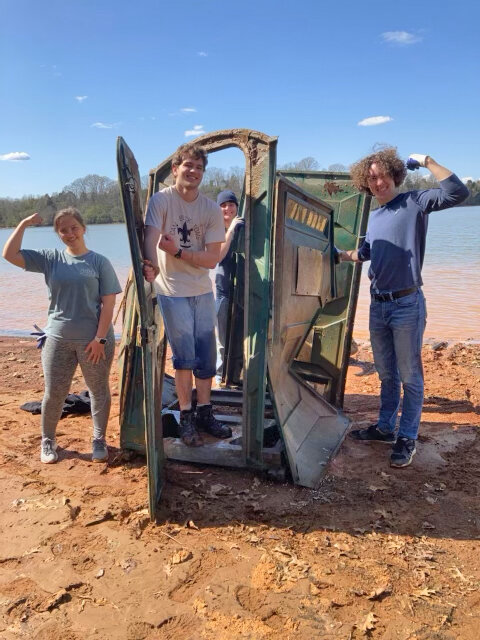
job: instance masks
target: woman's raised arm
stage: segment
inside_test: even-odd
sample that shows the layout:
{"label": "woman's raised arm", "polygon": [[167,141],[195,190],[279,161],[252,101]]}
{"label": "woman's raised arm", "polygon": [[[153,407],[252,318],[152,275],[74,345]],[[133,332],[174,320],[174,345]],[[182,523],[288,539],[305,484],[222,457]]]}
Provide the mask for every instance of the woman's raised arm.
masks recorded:
{"label": "woman's raised arm", "polygon": [[8,239],[4,246],[2,256],[5,259],[12,264],[21,268],[25,268],[25,261],[20,252],[24,233],[27,227],[41,224],[43,220],[38,213],[34,213],[21,221],[17,226]]}

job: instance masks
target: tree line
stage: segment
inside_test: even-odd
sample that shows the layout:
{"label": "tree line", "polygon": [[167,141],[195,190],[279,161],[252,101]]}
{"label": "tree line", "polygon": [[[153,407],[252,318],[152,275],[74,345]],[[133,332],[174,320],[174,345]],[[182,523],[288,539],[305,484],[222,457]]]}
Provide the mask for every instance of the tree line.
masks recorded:
{"label": "tree line", "polygon": [[[0,227],[15,227],[21,219],[36,212],[40,214],[47,225],[51,225],[55,212],[70,206],[77,207],[87,224],[99,224],[124,222],[123,210],[118,182],[107,177],[94,174],[90,174],[82,178],[77,179],[57,193],[34,196],[26,196],[17,199],[0,198]],[[239,167],[233,167],[227,170],[211,167],[206,170],[201,189],[204,194],[215,200],[218,193],[225,189],[232,189],[239,197],[242,191],[244,179],[244,170]],[[432,188],[437,184],[432,176],[422,176],[417,173],[409,173],[401,190]],[[289,163],[279,166],[279,170],[308,171],[320,170],[320,164],[312,157],[307,157],[295,162]],[[470,191],[469,197],[462,206],[480,205],[480,180],[475,181],[469,180],[466,184]],[[335,163],[322,170],[337,172],[349,170],[344,164]],[[142,191],[143,203],[146,199],[148,179],[145,175],[142,179]]]}

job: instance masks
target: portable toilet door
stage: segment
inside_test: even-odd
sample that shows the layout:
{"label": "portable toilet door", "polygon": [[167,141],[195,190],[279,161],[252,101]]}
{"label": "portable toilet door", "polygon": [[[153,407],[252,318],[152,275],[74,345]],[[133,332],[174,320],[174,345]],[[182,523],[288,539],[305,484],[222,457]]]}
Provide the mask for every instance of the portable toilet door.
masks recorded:
{"label": "portable toilet door", "polygon": [[294,483],[313,488],[318,487],[328,462],[335,454],[344,438],[349,422],[341,410],[352,337],[353,323],[358,293],[361,265],[334,264],[334,244],[343,249],[355,249],[366,226],[370,201],[354,188],[347,174],[336,175],[319,172],[279,172],[277,180],[275,212],[274,254],[272,278],[272,323],[269,341],[268,369],[270,389],[283,437]]}

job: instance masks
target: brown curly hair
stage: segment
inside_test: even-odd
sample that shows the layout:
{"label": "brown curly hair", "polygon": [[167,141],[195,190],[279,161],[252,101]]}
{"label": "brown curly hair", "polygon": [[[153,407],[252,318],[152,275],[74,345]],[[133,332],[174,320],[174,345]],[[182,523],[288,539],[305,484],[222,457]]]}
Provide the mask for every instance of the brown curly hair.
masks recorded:
{"label": "brown curly hair", "polygon": [[178,166],[182,164],[186,157],[190,156],[197,160],[202,160],[204,170],[206,169],[208,161],[207,157],[207,153],[203,147],[193,142],[194,143],[187,143],[179,147],[173,156],[172,161],[172,166]]}
{"label": "brown curly hair", "polygon": [[396,147],[386,147],[365,157],[352,165],[350,171],[351,177],[357,189],[362,192],[372,195],[368,183],[369,170],[373,163],[377,164],[382,170],[392,178],[396,187],[400,186],[406,177],[407,173],[404,161],[398,156]]}

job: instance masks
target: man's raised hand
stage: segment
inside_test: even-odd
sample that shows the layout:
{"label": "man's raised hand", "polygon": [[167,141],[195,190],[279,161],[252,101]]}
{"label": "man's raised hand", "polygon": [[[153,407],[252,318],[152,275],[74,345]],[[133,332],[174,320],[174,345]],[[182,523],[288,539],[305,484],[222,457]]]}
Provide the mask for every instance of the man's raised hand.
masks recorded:
{"label": "man's raised hand", "polygon": [[413,171],[421,167],[426,167],[426,163],[427,155],[419,154],[410,154],[410,155],[406,162],[406,168]]}

